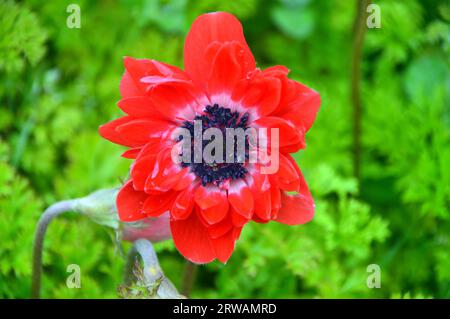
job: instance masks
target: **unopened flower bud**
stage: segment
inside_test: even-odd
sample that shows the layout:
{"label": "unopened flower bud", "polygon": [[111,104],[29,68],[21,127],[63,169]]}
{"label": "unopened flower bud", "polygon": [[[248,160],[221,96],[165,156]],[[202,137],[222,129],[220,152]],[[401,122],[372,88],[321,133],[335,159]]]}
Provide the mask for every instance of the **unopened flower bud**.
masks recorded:
{"label": "unopened flower bud", "polygon": [[166,240],[171,238],[170,225],[170,216],[168,212],[167,212],[155,218],[147,218],[137,222],[127,223],[123,223],[123,239],[129,241],[134,241],[141,238],[146,239],[152,242],[156,242]]}
{"label": "unopened flower bud", "polygon": [[116,197],[119,189],[115,188],[113,189],[105,189],[99,190],[85,197],[78,199],[74,205],[73,209],[83,215],[85,215],[98,224],[112,228],[116,230],[122,229],[122,239],[129,241],[134,241],[138,239],[147,239],[153,242],[162,241],[171,238],[170,225],[170,214],[167,212],[158,217],[154,218],[149,217],[136,222],[121,223],[119,219],[116,207]]}
{"label": "unopened flower bud", "polygon": [[83,215],[85,215],[95,222],[101,225],[117,229],[119,228],[119,221],[115,203],[118,191],[117,187],[113,189],[104,189],[96,191],[85,197],[78,199],[74,206],[74,210],[78,212]]}

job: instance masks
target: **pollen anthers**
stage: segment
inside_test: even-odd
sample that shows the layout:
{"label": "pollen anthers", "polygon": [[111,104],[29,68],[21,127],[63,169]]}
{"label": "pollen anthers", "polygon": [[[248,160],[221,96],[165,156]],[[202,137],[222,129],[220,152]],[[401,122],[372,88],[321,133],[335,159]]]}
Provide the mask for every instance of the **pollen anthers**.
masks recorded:
{"label": "pollen anthers", "polygon": [[[204,110],[202,115],[197,115],[192,122],[186,120],[181,127],[189,130],[191,138],[191,157],[189,163],[185,162],[180,163],[184,167],[190,167],[191,171],[200,179],[203,186],[206,186],[209,182],[219,186],[223,182],[229,179],[239,179],[245,177],[248,171],[245,167],[243,161],[238,159],[236,143],[236,138],[234,138],[234,145],[233,150],[234,154],[228,154],[227,156],[232,158],[231,163],[229,160],[218,163],[214,161],[210,162],[202,161],[198,163],[194,160],[195,152],[195,143],[194,139],[195,135],[195,126],[194,121],[201,121],[202,125],[202,136],[205,131],[211,128],[215,128],[221,130],[222,136],[226,136],[226,129],[239,129],[246,130],[248,127],[249,114],[245,113],[242,115],[238,112],[214,103],[213,105],[207,105]],[[214,141],[214,137],[210,140],[206,140],[202,139],[202,155],[205,146]],[[245,161],[249,157],[248,153],[249,145],[248,140],[245,140]],[[223,151],[227,150],[224,138],[223,143]]]}

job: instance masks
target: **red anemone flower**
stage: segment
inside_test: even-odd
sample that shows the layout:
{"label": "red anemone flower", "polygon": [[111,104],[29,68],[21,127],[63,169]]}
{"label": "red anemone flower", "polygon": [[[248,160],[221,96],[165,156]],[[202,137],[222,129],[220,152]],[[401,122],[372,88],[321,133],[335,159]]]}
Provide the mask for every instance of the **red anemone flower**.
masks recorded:
{"label": "red anemone flower", "polygon": [[[290,154],[305,147],[304,136],[313,123],[320,104],[320,97],[317,92],[287,77],[289,70],[283,66],[276,66],[261,70],[256,67],[254,58],[245,40],[241,24],[233,15],[223,12],[217,12],[202,15],[195,20],[186,39],[184,49],[184,62],[185,70],[153,60],[124,58],[125,72],[120,84],[121,99],[117,104],[126,115],[100,127],[100,135],[113,142],[130,148],[121,156],[134,160],[130,172],[130,178],[123,186],[118,194],[116,203],[120,219],[126,223],[170,212],[170,227],[175,246],[184,257],[195,263],[207,263],[217,259],[223,263],[228,260],[244,225],[252,220],[262,224],[271,220],[290,225],[302,224],[311,220],[314,214],[314,202],[300,170]],[[181,165],[172,160],[171,150],[180,141],[173,138],[173,132],[179,127],[190,128],[195,119],[202,119],[209,126],[279,129],[279,169],[272,174],[262,174],[260,169],[263,164],[240,163],[222,164],[219,168],[206,164]]]}

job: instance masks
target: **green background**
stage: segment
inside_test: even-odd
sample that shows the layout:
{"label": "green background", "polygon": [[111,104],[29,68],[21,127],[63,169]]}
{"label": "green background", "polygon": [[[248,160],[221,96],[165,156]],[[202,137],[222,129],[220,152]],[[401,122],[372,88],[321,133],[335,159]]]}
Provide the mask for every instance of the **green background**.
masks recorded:
{"label": "green background", "polygon": [[[152,58],[182,67],[183,41],[192,21],[201,13],[220,10],[232,12],[242,21],[246,37],[260,68],[282,63],[291,69],[290,76],[321,92],[322,105],[315,123],[307,136],[307,149],[295,155],[318,204],[314,221],[303,226],[289,227],[275,223],[246,225],[232,257],[226,265],[215,262],[199,267],[191,297],[344,298],[377,297],[392,298],[417,297],[450,298],[449,220],[450,216],[450,99],[449,88],[450,8],[446,0],[373,1],[381,7],[381,29],[366,29],[361,63],[361,132],[360,178],[354,178],[354,121],[351,94],[351,77],[353,29],[357,5],[356,1],[259,0],[205,1],[184,0],[172,1],[50,1],[30,0],[20,2],[0,1],[0,298],[29,297],[32,241],[35,225],[42,210],[55,201],[86,195],[96,189],[119,185],[126,176],[130,161],[118,156],[124,149],[100,138],[97,132],[98,126],[118,116],[119,82],[123,71],[122,56]],[[45,244],[42,296],[49,298],[116,298],[125,260],[114,246],[111,231],[75,214],[69,215],[52,223]],[[181,286],[185,262],[170,242],[156,244],[164,271],[177,287]],[[75,2],[81,6],[81,29],[66,28],[66,6]],[[82,272],[81,289],[67,289],[67,264],[79,264]],[[369,289],[366,284],[370,263],[381,266],[381,289]]]}

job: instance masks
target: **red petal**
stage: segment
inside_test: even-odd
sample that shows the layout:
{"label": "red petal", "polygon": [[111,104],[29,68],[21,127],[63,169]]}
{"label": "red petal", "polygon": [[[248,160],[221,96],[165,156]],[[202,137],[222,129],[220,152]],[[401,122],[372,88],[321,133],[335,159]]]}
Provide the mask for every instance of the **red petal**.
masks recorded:
{"label": "red petal", "polygon": [[259,165],[257,165],[251,175],[247,177],[246,181],[250,188],[252,192],[254,200],[254,214],[258,215],[261,219],[269,220],[271,215],[271,205],[270,182],[268,176],[260,173]]}
{"label": "red petal", "polygon": [[173,162],[171,157],[170,151],[170,147],[162,151],[158,154],[156,159],[155,164],[151,173],[147,179],[145,185],[145,191],[148,192],[156,191],[161,192],[165,192],[169,190],[178,183],[178,179],[186,173],[181,167]]}
{"label": "red petal", "polygon": [[155,107],[149,97],[141,96],[136,96],[132,97],[125,98],[119,101],[118,106],[126,113],[131,116],[136,117],[143,117],[158,118],[162,118],[158,111],[156,111]]}
{"label": "red petal", "polygon": [[144,191],[146,181],[149,176],[153,170],[155,163],[156,159],[156,155],[149,155],[147,156],[139,157],[133,164],[131,167],[131,179],[132,177],[134,187],[139,190]]}
{"label": "red petal", "polygon": [[220,189],[216,186],[209,185],[205,186],[199,185],[195,192],[195,200],[198,205],[201,209],[205,209],[216,206],[217,205],[222,203],[222,195]]}
{"label": "red petal", "polygon": [[233,15],[225,12],[215,12],[199,16],[193,23],[185,41],[184,54],[184,62],[185,70],[194,81],[201,87],[205,88],[209,73],[205,71],[210,69],[210,64],[205,58],[206,52],[211,43],[216,42],[222,44],[226,42],[230,42],[235,41],[239,43],[242,49],[244,62],[243,69],[244,74],[255,69],[255,62],[252,54],[245,40],[241,24]]}
{"label": "red petal", "polygon": [[188,174],[187,174],[180,178],[180,179],[177,184],[172,188],[175,190],[182,190],[186,188],[190,185],[192,185],[196,177],[195,174],[191,173],[189,168],[185,168],[188,172]]}
{"label": "red petal", "polygon": [[133,148],[126,151],[121,154],[122,157],[129,159],[134,159],[138,156],[142,149],[143,148],[138,147],[137,148]]}
{"label": "red petal", "polygon": [[[189,175],[189,169],[187,168],[183,168],[185,169],[181,169],[178,173],[172,174],[174,173],[169,174],[166,179],[162,181],[161,186],[163,188],[167,187],[171,189],[177,187],[181,179],[182,179],[187,175]],[[179,169],[179,167],[174,167],[174,170]],[[178,164],[173,164],[173,166],[174,166]]]}
{"label": "red petal", "polygon": [[211,238],[214,239],[218,238],[224,235],[233,228],[233,224],[231,218],[231,214],[227,214],[227,217],[218,223],[212,225],[207,228],[208,232],[209,233]]}
{"label": "red petal", "polygon": [[249,218],[247,218],[238,213],[237,213],[235,209],[231,208],[230,210],[230,214],[232,222],[235,227],[241,227],[246,224],[249,220]]}
{"label": "red petal", "polygon": [[270,184],[269,175],[261,173],[261,165],[257,164],[254,164],[254,168],[251,172],[251,175],[247,181],[247,184],[251,186],[251,188],[256,190],[263,191],[269,190],[270,186]]}
{"label": "red petal", "polygon": [[229,206],[225,191],[221,190],[215,186],[207,186],[205,187],[200,185],[197,189],[195,193],[195,200],[201,209],[201,213],[203,217],[208,224],[214,224],[219,222],[224,219],[227,215]]}
{"label": "red petal", "polygon": [[240,214],[248,219],[250,219],[253,213],[254,201],[252,193],[249,187],[244,181],[240,180],[235,180],[230,183],[228,194],[228,199],[230,203],[236,211],[236,212]]}
{"label": "red petal", "polygon": [[287,76],[289,70],[282,66],[275,66],[262,71],[264,75],[278,78],[282,84],[281,93],[281,97],[279,105],[272,115],[282,117],[287,120],[293,122],[295,126],[302,127],[306,133],[313,123],[320,105],[320,96],[317,92],[302,84],[293,80],[288,79]]}
{"label": "red petal", "polygon": [[138,87],[136,82],[134,81],[132,77],[128,71],[125,71],[120,82],[120,92],[122,97],[128,97],[137,96],[143,94],[143,91]]}
{"label": "red petal", "polygon": [[122,97],[130,97],[140,95],[145,95],[148,86],[149,85],[141,82],[141,79],[146,76],[158,76],[171,77],[176,76],[180,78],[184,77],[184,72],[178,68],[154,60],[142,59],[136,59],[129,57],[124,57],[124,63],[126,70],[120,84],[120,89]]}
{"label": "red petal", "polygon": [[151,138],[161,138],[166,137],[169,133],[171,127],[168,122],[164,121],[144,119],[135,119],[137,120],[132,120],[124,124],[117,126],[116,131],[122,138],[128,141],[132,141],[134,145],[141,145],[145,144],[150,141]]}
{"label": "red petal", "polygon": [[264,220],[269,220],[271,216],[271,197],[270,190],[268,190],[263,192],[259,191],[254,191],[253,193],[255,206],[254,209],[254,213],[259,217]]}
{"label": "red petal", "polygon": [[186,85],[190,84],[190,81],[186,79],[173,78],[173,77],[158,76],[152,75],[153,76],[148,76],[142,77],[140,81],[143,83],[150,84],[151,87],[160,85],[169,84],[182,84]]}
{"label": "red petal", "polygon": [[212,62],[209,68],[210,71],[207,83],[207,91],[210,95],[225,93],[231,94],[233,90],[241,79],[246,76],[242,67],[243,61],[242,48],[238,42],[231,42],[221,45],[221,46],[214,42],[208,49],[205,60]]}
{"label": "red petal", "polygon": [[[282,148],[292,147],[294,149],[289,149],[289,152],[297,151],[305,146],[303,128],[296,127],[289,121],[285,119],[277,117],[267,116],[269,117],[262,117],[253,122],[255,126],[256,125],[262,128],[267,128],[267,137],[271,144],[271,138],[272,134],[270,129],[274,128],[278,128],[279,137],[279,141],[278,147]],[[284,149],[281,151],[285,151]],[[277,145],[274,146],[277,147]]]}
{"label": "red petal", "polygon": [[148,195],[140,191],[136,191],[133,187],[132,181],[130,180],[122,186],[118,194],[116,200],[116,204],[120,220],[126,222],[130,222],[146,218],[147,216],[142,212],[142,208],[145,200],[147,199]]}
{"label": "red petal", "polygon": [[197,106],[198,103],[194,96],[200,95],[198,92],[192,92],[189,88],[169,86],[159,86],[152,89],[149,93],[150,98],[153,104],[157,106],[158,111],[166,118],[173,121],[178,120],[183,120],[193,116],[193,108]]}
{"label": "red petal", "polygon": [[262,75],[270,77],[275,77],[281,82],[280,99],[279,104],[271,116],[278,116],[287,112],[291,110],[289,107],[289,103],[299,94],[297,86],[297,82],[292,80],[288,79],[287,75],[289,71],[286,67],[282,66],[275,66],[266,69],[262,71]]}
{"label": "red petal", "polygon": [[146,89],[146,85],[140,82],[140,78],[149,72],[149,70],[153,70],[153,66],[150,60],[142,60],[134,59],[130,57],[124,57],[124,63],[126,70],[122,78],[120,85],[120,92],[122,97],[129,97],[141,95],[145,94]]}
{"label": "red petal", "polygon": [[194,197],[192,191],[193,190],[189,188],[179,193],[179,194],[175,200],[171,209],[171,216],[175,219],[186,219],[192,212],[194,205]]}
{"label": "red petal", "polygon": [[262,219],[255,214],[256,215],[253,215],[252,219],[254,222],[261,223],[265,224],[269,222],[269,220],[263,219]]}
{"label": "red petal", "polygon": [[289,74],[289,70],[287,67],[280,65],[276,65],[267,68],[262,71],[263,74],[269,76],[287,76],[288,72]]}
{"label": "red petal", "polygon": [[143,205],[143,211],[150,217],[157,217],[162,214],[168,211],[172,206],[175,199],[179,192],[170,191],[165,193],[157,194],[148,196]]}
{"label": "red petal", "polygon": [[272,210],[271,215],[271,219],[277,218],[276,217],[281,207],[281,191],[280,191],[278,183],[273,179],[275,178],[271,178],[271,185],[270,189],[271,199],[271,206]]}
{"label": "red petal", "polygon": [[281,223],[292,225],[301,224],[305,223],[309,221],[313,218],[315,210],[315,204],[305,180],[299,169],[298,168],[299,179],[300,181],[299,194],[293,195],[289,195],[283,192],[282,191],[281,198],[281,203],[282,205],[275,220]]}
{"label": "red petal", "polygon": [[178,184],[181,178],[182,178],[190,172],[186,169],[182,169],[177,165],[169,162],[164,164],[167,167],[159,174],[154,178],[150,178],[146,184],[146,190],[159,191],[180,190],[178,187]]}
{"label": "red petal", "polygon": [[258,76],[239,84],[239,86],[233,93],[232,99],[239,102],[246,107],[256,107],[258,110],[260,115],[268,115],[277,108],[280,102],[281,90],[281,83],[279,79],[275,77],[270,77]]}
{"label": "red petal", "polygon": [[289,160],[285,155],[279,153],[279,169],[276,175],[278,177],[279,187],[284,190],[289,191],[299,191],[300,184],[300,180],[298,168],[297,164],[293,161]]}
{"label": "red petal", "polygon": [[133,119],[129,116],[125,116],[107,123],[99,127],[99,134],[104,138],[114,143],[130,147],[134,147],[141,146],[139,143],[135,143],[134,141],[127,139],[121,134],[117,131],[117,127],[130,122]]}
{"label": "red petal", "polygon": [[187,259],[195,263],[208,263],[214,260],[216,256],[216,254],[205,226],[199,221],[196,213],[192,213],[187,219],[181,220],[171,220],[171,230],[174,243],[179,252]]}
{"label": "red petal", "polygon": [[139,153],[138,157],[142,157],[152,155],[157,155],[162,151],[167,148],[171,146],[170,140],[161,140],[161,138],[150,138],[143,148],[141,148],[141,152]]}
{"label": "red petal", "polygon": [[235,237],[233,231],[230,231],[226,234],[216,239],[212,239],[212,243],[218,260],[223,263],[226,263],[229,258],[230,258],[235,246]]}
{"label": "red petal", "polygon": [[292,195],[288,195],[283,192],[281,198],[282,205],[277,217],[276,221],[284,224],[291,225],[303,224],[309,222],[313,218],[315,209],[314,201],[310,195],[302,194]]}
{"label": "red petal", "polygon": [[299,83],[296,83],[302,87],[301,92],[294,101],[290,103],[290,111],[282,115],[283,118],[290,120],[297,125],[302,125],[306,132],[310,129],[315,119],[321,103],[321,98],[319,94],[315,91]]}
{"label": "red petal", "polygon": [[229,205],[228,200],[227,202],[226,197],[224,194],[224,198],[223,203],[206,209],[201,210],[202,215],[206,222],[211,225],[215,224],[221,221],[226,217],[228,213]]}
{"label": "red petal", "polygon": [[235,227],[235,229],[234,227],[232,231],[233,233],[233,237],[236,239],[234,240],[238,240],[240,236],[242,231],[242,227]]}

